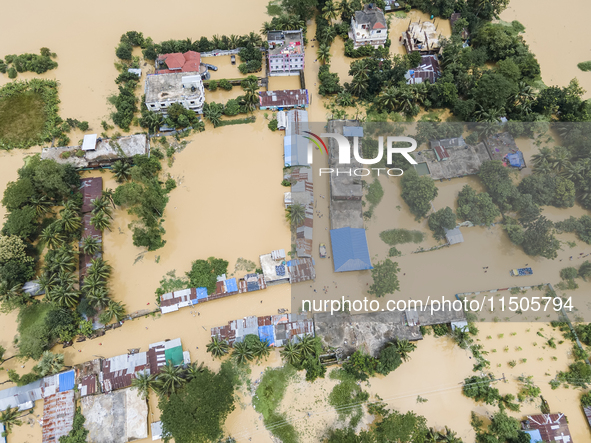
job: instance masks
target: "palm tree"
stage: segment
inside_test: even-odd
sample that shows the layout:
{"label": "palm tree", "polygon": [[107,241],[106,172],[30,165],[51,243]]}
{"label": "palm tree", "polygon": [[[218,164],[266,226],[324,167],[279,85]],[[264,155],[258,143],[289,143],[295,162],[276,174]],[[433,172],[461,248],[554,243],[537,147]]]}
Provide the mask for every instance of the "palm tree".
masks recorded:
{"label": "palm tree", "polygon": [[38,217],[42,217],[51,212],[51,207],[52,203],[44,196],[39,197],[33,197],[31,200],[31,204],[35,207],[36,213]]}
{"label": "palm tree", "polygon": [[148,111],[140,120],[141,125],[148,128],[150,133],[154,133],[158,131],[162,124],[163,120],[163,115],[157,112]]}
{"label": "palm tree", "polygon": [[336,19],[339,15],[340,5],[336,3],[332,0],[328,0],[322,9],[322,17],[326,20],[331,24],[332,24],[332,20]]}
{"label": "palm tree", "polygon": [[252,350],[254,357],[255,357],[260,360],[260,359],[269,357],[270,351],[270,347],[269,342],[268,340],[260,341],[256,342]]}
{"label": "palm tree", "polygon": [[297,345],[290,341],[289,340],[284,347],[280,352],[281,357],[288,363],[294,365],[300,361],[301,354],[299,349]]}
{"label": "palm tree", "polygon": [[25,415],[19,415],[19,410],[17,406],[13,408],[9,407],[6,410],[0,413],[0,423],[4,424],[6,435],[8,435],[12,430],[12,426],[21,426],[23,422],[18,419],[21,418]]}
{"label": "palm tree", "polygon": [[322,31],[321,38],[319,42],[322,43],[327,44],[330,48],[330,45],[336,36],[336,32],[334,27],[325,27]]}
{"label": "palm tree", "polygon": [[544,161],[535,165],[534,164],[533,173],[536,174],[540,174],[545,175],[549,174],[553,172],[553,169],[551,165],[548,161]]}
{"label": "palm tree", "polygon": [[235,49],[238,47],[239,37],[236,35],[232,34],[229,38],[229,45],[228,49]]}
{"label": "palm tree", "polygon": [[116,207],[113,198],[114,191],[110,188],[106,188],[108,189],[102,191],[102,198],[104,198],[112,204],[113,209],[117,208]]}
{"label": "palm tree", "polygon": [[441,438],[439,441],[443,443],[463,443],[462,439],[458,437],[457,438],[457,433],[453,431],[446,426],[445,427],[445,433],[439,433],[439,434]]}
{"label": "palm tree", "polygon": [[366,92],[368,83],[368,79],[366,79],[361,76],[355,76],[352,81],[350,87],[351,91],[355,96],[360,97]]}
{"label": "palm tree", "polygon": [[98,198],[91,202],[92,208],[93,206],[92,213],[95,214],[101,211],[110,211],[110,203],[106,197],[102,196]]}
{"label": "palm tree", "polygon": [[243,364],[253,360],[254,356],[252,352],[244,342],[235,342],[233,347],[233,351],[232,355],[236,360],[237,364]]}
{"label": "palm tree", "polygon": [[362,59],[351,64],[350,71],[349,69],[349,74],[354,77],[358,77],[364,80],[368,80],[369,78],[368,69],[368,65],[366,59]]}
{"label": "palm tree", "polygon": [[230,348],[229,343],[225,340],[220,339],[218,336],[213,336],[211,342],[206,345],[207,351],[212,354],[213,358],[220,358],[228,354]]}
{"label": "palm tree", "polygon": [[205,118],[215,127],[219,126],[221,122],[222,111],[216,107],[212,106],[204,106],[203,111],[204,118]]}
{"label": "palm tree", "polygon": [[570,180],[576,182],[583,179],[584,169],[582,165],[578,161],[577,163],[566,165],[561,174],[561,176]]}
{"label": "palm tree", "polygon": [[318,59],[321,63],[325,64],[329,62],[331,56],[330,52],[330,48],[329,46],[325,44],[321,44],[318,49],[317,53]]}
{"label": "palm tree", "polygon": [[[98,287],[93,289],[87,289],[83,287],[85,294],[86,298],[92,307],[98,309],[96,310],[101,310],[108,306],[110,301],[109,294],[106,288],[102,287]],[[85,283],[89,279],[85,278]]]}
{"label": "palm tree", "polygon": [[84,254],[88,255],[93,256],[101,250],[101,242],[97,238],[90,236],[85,236],[81,242],[81,249]]}
{"label": "palm tree", "polygon": [[206,369],[203,362],[201,362],[198,366],[197,362],[192,362],[187,368],[185,376],[187,380],[187,381],[191,381],[199,376],[199,374],[203,373]]}
{"label": "palm tree", "polygon": [[90,266],[87,273],[88,276],[94,275],[102,279],[107,279],[110,275],[112,269],[110,265],[106,261],[99,257],[97,258],[91,259]]}
{"label": "palm tree", "polygon": [[64,236],[60,233],[60,228],[57,223],[52,223],[43,230],[40,236],[41,241],[50,249],[56,249],[62,246],[65,240]]}
{"label": "palm tree", "polygon": [[342,0],[340,4],[341,15],[341,19],[345,22],[350,20],[354,13],[355,12],[353,8],[350,3],[346,0]]}
{"label": "palm tree", "polygon": [[44,272],[39,278],[38,281],[39,286],[42,291],[48,292],[54,288],[56,286],[57,282],[55,275],[56,274]]}
{"label": "palm tree", "polygon": [[307,334],[305,334],[296,345],[303,359],[315,353],[316,341],[314,338]]}
{"label": "palm tree", "polygon": [[532,156],[532,161],[534,165],[535,166],[536,166],[543,163],[544,161],[548,163],[552,162],[552,152],[549,147],[545,147],[540,149],[539,153]]}
{"label": "palm tree", "polygon": [[110,230],[110,221],[105,214],[101,211],[93,216],[90,221],[90,224],[102,232],[105,228]]}
{"label": "palm tree", "polygon": [[378,102],[381,107],[389,111],[391,111],[398,107],[399,102],[398,101],[398,93],[397,88],[392,86],[386,89],[382,93],[378,98]]}
{"label": "palm tree", "polygon": [[407,361],[411,358],[410,357],[409,354],[416,349],[416,345],[412,343],[411,343],[407,340],[397,340],[394,344],[395,347],[402,360]]}
{"label": "palm tree", "polygon": [[77,212],[67,209],[63,209],[65,210],[60,211],[61,218],[61,222],[63,227],[66,232],[71,233],[80,230],[81,226],[81,219]]}
{"label": "palm tree", "polygon": [[205,125],[204,123],[201,119],[199,120],[193,124],[193,129],[197,131],[198,132],[203,132],[205,129]]}
{"label": "palm tree", "polygon": [[286,210],[286,217],[288,221],[292,226],[297,227],[301,225],[304,221],[306,216],[305,211],[305,207],[301,204],[297,203],[289,206]]}
{"label": "palm tree", "polygon": [[568,153],[564,149],[560,149],[554,148],[554,156],[549,163],[554,170],[560,173],[566,167],[571,164]]}
{"label": "palm tree", "polygon": [[150,390],[154,388],[155,380],[155,376],[152,374],[150,374],[146,371],[137,372],[131,382],[131,389],[137,389],[139,394],[142,399],[148,399]]}
{"label": "palm tree", "polygon": [[73,272],[76,268],[75,256],[74,256],[73,252],[65,248],[65,244],[57,250],[53,261],[57,270],[63,272]]}
{"label": "palm tree", "polygon": [[63,369],[64,365],[64,354],[53,354],[51,351],[47,350],[43,352],[41,359],[37,365],[32,369],[42,377],[44,377],[47,375],[53,375],[59,373]]}
{"label": "palm tree", "polygon": [[354,102],[353,97],[350,93],[345,91],[342,91],[337,94],[337,102],[340,106],[345,107],[353,106]]}
{"label": "palm tree", "polygon": [[57,284],[58,286],[62,286],[68,288],[73,288],[74,286],[78,281],[74,275],[73,273],[63,271],[59,271],[56,276]]}
{"label": "palm tree", "polygon": [[51,301],[55,303],[59,306],[71,308],[75,307],[78,303],[79,295],[77,291],[70,287],[58,286],[51,291],[50,296]]}
{"label": "palm tree", "polygon": [[169,360],[166,365],[161,368],[156,380],[155,387],[159,395],[168,397],[182,387],[186,381],[183,376],[183,370],[181,366],[174,367]]}
{"label": "palm tree", "polygon": [[256,47],[261,47],[263,43],[263,41],[260,35],[254,32],[250,32],[247,37],[247,43],[249,43],[255,46]]}
{"label": "palm tree", "polygon": [[131,175],[131,166],[127,161],[118,160],[113,163],[112,170],[113,173],[117,182],[120,183],[127,181]]}
{"label": "palm tree", "polygon": [[65,210],[67,210],[78,213],[81,209],[81,205],[80,201],[74,199],[70,199],[62,203],[62,207],[63,206]]}
{"label": "palm tree", "polygon": [[114,317],[117,321],[121,321],[125,316],[125,304],[111,300],[108,303],[107,307],[105,312],[109,312],[111,316],[111,320]]}

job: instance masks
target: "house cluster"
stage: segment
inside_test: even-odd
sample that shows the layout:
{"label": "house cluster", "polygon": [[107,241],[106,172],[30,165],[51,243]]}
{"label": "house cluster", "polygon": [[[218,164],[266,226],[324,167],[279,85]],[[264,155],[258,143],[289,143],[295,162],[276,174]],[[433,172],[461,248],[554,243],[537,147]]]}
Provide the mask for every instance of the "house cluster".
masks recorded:
{"label": "house cluster", "polygon": [[130,390],[132,380],[140,371],[158,375],[160,368],[169,362],[175,366],[191,363],[188,351],[183,352],[180,338],[151,344],[147,352],[139,353],[130,349],[130,353],[106,359],[102,357],[76,366],[72,369],[54,375],[48,376],[22,387],[13,387],[0,391],[0,411],[16,407],[21,411],[32,409],[36,401],[43,400],[43,415],[40,421],[42,428],[42,443],[53,443],[69,433],[72,428],[76,406],[76,400],[81,399],[81,411],[85,418],[85,426],[89,431],[89,441],[101,443],[123,443],[148,437],[148,409],[146,400],[140,397],[137,390]]}
{"label": "house cluster", "polygon": [[305,64],[304,42],[302,30],[298,30],[271,31],[267,33],[267,39],[269,47],[268,52],[268,70],[270,76],[281,76],[298,75],[304,70]]}
{"label": "house cluster", "polygon": [[163,314],[177,311],[182,308],[195,306],[206,302],[239,294],[252,292],[266,289],[270,285],[281,283],[297,283],[315,278],[314,261],[310,258],[304,258],[286,261],[285,249],[282,249],[260,256],[262,273],[250,273],[241,278],[227,278],[225,274],[217,277],[216,288],[215,292],[209,294],[206,287],[191,288],[170,292],[160,296],[160,309]]}
{"label": "house cluster", "polygon": [[408,53],[417,52],[422,56],[418,66],[408,71],[405,75],[407,84],[415,84],[427,82],[434,83],[441,75],[441,69],[437,54],[440,53],[441,46],[439,41],[441,36],[437,32],[437,28],[433,22],[420,20],[417,22],[410,21],[407,29],[400,38]]}
{"label": "house cluster", "polygon": [[50,159],[62,164],[69,164],[80,169],[90,169],[107,167],[118,160],[131,158],[136,155],[148,155],[150,151],[150,147],[149,138],[144,134],[139,134],[120,137],[116,139],[108,139],[96,136],[98,134],[86,134],[83,139],[82,146],[58,147],[43,148],[41,154],[41,159]]}
{"label": "house cluster", "polygon": [[349,38],[353,41],[355,49],[368,45],[377,48],[385,45],[388,35],[388,28],[383,11],[374,4],[370,3],[365,5],[363,10],[355,12],[351,19],[351,26],[349,32]]}
{"label": "house cluster", "polygon": [[263,316],[259,317],[251,316],[231,321],[227,325],[218,327],[211,328],[211,336],[226,340],[232,345],[236,342],[242,342],[247,335],[257,335],[261,341],[267,341],[269,346],[282,347],[289,341],[297,341],[305,335],[314,335],[314,323],[312,319],[308,319],[306,315],[292,314],[278,314],[280,315]]}
{"label": "house cluster", "polygon": [[299,89],[295,90],[283,90],[263,91],[259,92],[259,105],[261,110],[283,111],[283,110],[307,108],[309,105],[309,95],[307,89]]}
{"label": "house cluster", "polygon": [[430,140],[430,149],[421,151],[414,156],[418,163],[415,168],[420,175],[428,175],[437,180],[441,180],[477,174],[485,161],[494,160],[501,160],[505,166],[520,169],[527,167],[522,153],[518,148],[510,133],[506,132],[493,135],[473,146],[467,144],[462,136],[454,138],[439,140]]}

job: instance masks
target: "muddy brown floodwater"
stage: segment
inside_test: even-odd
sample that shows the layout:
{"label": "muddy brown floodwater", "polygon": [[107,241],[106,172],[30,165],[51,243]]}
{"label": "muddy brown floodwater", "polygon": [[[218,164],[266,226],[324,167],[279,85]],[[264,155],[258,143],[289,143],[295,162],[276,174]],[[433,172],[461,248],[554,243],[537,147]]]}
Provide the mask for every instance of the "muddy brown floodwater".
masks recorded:
{"label": "muddy brown floodwater", "polygon": [[[166,247],[152,253],[133,246],[127,225],[133,220],[124,210],[115,210],[112,231],[105,232],[105,257],[115,268],[109,285],[114,298],[125,303],[129,312],[155,308],[154,292],[164,274],[173,269],[181,276],[195,259],[216,256],[228,260],[230,274],[238,257],[258,262],[258,255],[290,246],[290,232],[284,216],[282,177],[283,155],[282,133],[268,131],[264,113],[258,110],[256,123],[215,128],[187,137],[188,144],[164,170],[178,181],[165,212]],[[29,3],[16,3],[10,7],[14,17],[27,17],[25,33],[22,21],[8,21],[0,28],[1,54],[35,52],[44,45],[58,54],[59,68],[41,76],[60,81],[61,116],[87,120],[96,132],[111,111],[106,98],[115,92],[114,48],[123,32],[136,29],[157,41],[258,31],[267,17],[264,0],[226,2],[222,28],[218,4],[182,1],[166,8],[167,18],[162,18],[162,4],[153,0],[142,2],[116,2],[112,0],[81,8],[78,2],[66,0],[59,5],[37,4],[33,14]],[[419,229],[425,233],[424,243],[400,246],[401,289],[394,298],[452,297],[456,293],[515,285],[507,270],[531,262],[536,274],[518,281],[525,285],[559,281],[557,261],[528,257],[510,242],[500,227],[464,229],[464,244],[427,253],[411,254],[416,248],[436,245],[425,222],[417,223],[400,196],[399,179],[381,177],[385,195],[367,223],[369,250],[373,260],[386,258],[389,247],[377,236],[382,230],[396,228]],[[331,259],[319,259],[316,244],[329,243],[328,199],[328,179],[315,176],[316,208],[324,215],[314,220],[314,255],[318,279],[311,285],[272,287],[259,293],[244,294],[202,305],[197,316],[189,309],[163,316],[139,318],[96,340],[80,343],[64,350],[67,366],[100,356],[109,357],[168,338],[180,337],[193,358],[217,370],[220,361],[213,361],[205,350],[210,328],[247,315],[267,315],[289,306],[294,296],[309,297],[314,288],[330,287],[327,297],[338,296],[347,287],[352,298],[363,298],[371,278],[369,272],[340,274],[337,289]],[[412,410],[426,417],[430,426],[449,426],[468,442],[475,437],[469,425],[469,411],[493,412],[462,396],[459,383],[472,374],[473,359],[448,339],[426,336],[408,361],[390,376],[372,378],[366,389],[401,411]],[[578,390],[550,389],[547,381],[571,362],[568,342],[555,349],[541,349],[542,342],[535,332],[542,327],[559,340],[559,334],[542,323],[481,323],[479,338],[490,353],[491,367],[497,376],[504,372],[509,381],[499,389],[517,394],[517,375],[532,375],[553,410],[568,414],[574,441],[588,441],[591,437],[578,404]],[[545,83],[565,86],[572,77],[580,77],[582,86],[591,91],[591,74],[578,71],[575,64],[591,58],[584,31],[582,13],[555,16],[548,0],[533,5],[531,0],[514,0],[502,19],[519,19],[526,27],[525,37],[541,64]],[[317,442],[326,427],[336,425],[336,413],[326,403],[326,396],[335,383],[327,378],[310,384],[301,381],[289,387],[281,407],[300,432],[304,441]],[[226,430],[240,441],[273,442],[252,405],[250,393],[240,392],[240,403],[227,420]],[[310,121],[326,120],[325,100],[318,95],[316,45],[311,40],[306,52],[306,84],[311,96]],[[479,180],[473,177],[438,183],[439,195],[433,202],[434,208],[455,207],[457,194],[466,183],[481,191]],[[26,151],[0,152],[0,190],[15,178],[25,156],[40,151],[39,147]],[[344,44],[338,37],[332,45],[331,71],[339,74],[341,82],[350,81],[348,70],[353,59],[344,58]],[[391,15],[392,54],[404,54],[398,38],[410,19],[429,19],[425,14],[415,11],[402,18]],[[0,315],[0,344],[13,353],[12,339],[16,333],[16,314]],[[220,69],[211,76],[215,79],[243,77],[227,56],[205,59]],[[40,428],[37,424],[18,427],[11,437],[18,442],[40,442]],[[578,206],[570,209],[544,208],[544,215],[555,221],[588,213]],[[252,366],[251,380],[256,383],[265,368],[282,365],[277,351],[266,362]],[[239,86],[230,91],[205,92],[208,101],[224,102],[241,94]],[[298,77],[271,78],[270,89],[299,88]],[[4,363],[5,369],[17,369],[19,373],[29,372],[35,362],[20,363],[14,359]],[[576,240],[577,247],[560,251],[558,260],[568,260],[568,256],[591,251]],[[528,160],[538,147],[526,140],[517,141]],[[102,175],[107,189],[117,186],[110,173],[91,172],[85,175]],[[157,421],[159,414],[154,394],[150,400],[150,421]],[[575,298],[591,292],[591,283],[580,282],[581,287],[572,293]],[[568,28],[567,43],[578,50],[565,51],[558,36]],[[569,1],[574,10],[589,12],[589,3]],[[524,406],[515,418],[538,411],[534,404]],[[438,20],[443,35],[450,35],[449,22]],[[315,157],[314,169],[327,166],[325,157]],[[309,22],[308,39],[315,37],[315,23]],[[49,17],[53,26],[49,32],[33,32],[46,28]],[[69,135],[74,143],[83,136],[77,132]],[[562,241],[574,241],[574,235],[560,235]],[[521,363],[511,369],[506,363],[515,359]],[[417,395],[428,399],[427,403],[416,403]],[[37,403],[34,417],[39,418],[41,402]],[[34,74],[24,73],[18,79],[34,78]],[[0,85],[10,81],[3,74]],[[548,26],[549,16],[558,17]],[[0,382],[7,380],[3,370]],[[483,265],[491,269],[484,275]]]}

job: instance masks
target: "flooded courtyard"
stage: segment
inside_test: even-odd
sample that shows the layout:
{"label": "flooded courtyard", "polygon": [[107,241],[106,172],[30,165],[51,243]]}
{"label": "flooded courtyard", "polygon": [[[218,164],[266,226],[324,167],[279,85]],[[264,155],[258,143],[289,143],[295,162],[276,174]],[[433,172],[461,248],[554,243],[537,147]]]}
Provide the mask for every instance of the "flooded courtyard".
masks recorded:
{"label": "flooded courtyard", "polygon": [[[186,148],[174,154],[170,167],[163,161],[164,171],[178,182],[164,213],[165,247],[151,253],[133,246],[128,224],[134,219],[123,209],[115,210],[111,230],[104,233],[105,258],[114,268],[108,285],[114,299],[125,303],[129,313],[155,309],[155,290],[163,276],[174,269],[179,277],[189,270],[193,260],[214,256],[228,261],[231,274],[239,257],[258,263],[258,256],[277,249],[290,250],[291,236],[283,205],[283,133],[268,130],[264,111],[255,111],[255,123],[214,128],[206,122],[206,131],[186,138]],[[220,30],[219,9],[215,3],[183,2],[175,5],[181,12],[174,20],[156,21],[154,16],[163,5],[152,0],[139,4],[108,1],[81,9],[79,4],[68,0],[57,12],[55,4],[39,4],[32,15],[26,2],[10,5],[15,17],[27,17],[27,29],[46,29],[48,16],[53,19],[50,32],[21,32],[21,21],[8,21],[0,30],[4,53],[36,52],[44,45],[58,54],[59,67],[40,76],[59,80],[60,116],[89,121],[91,130],[99,132],[101,120],[108,120],[112,110],[106,99],[117,91],[114,49],[122,33],[135,29],[157,41],[259,31],[262,21],[269,21],[264,1],[232,2]],[[399,245],[400,292],[386,298],[425,300],[430,296],[451,298],[457,293],[503,288],[517,283],[508,270],[528,263],[536,269],[534,275],[520,278],[520,286],[560,282],[558,261],[569,261],[569,257],[591,253],[591,247],[575,239],[573,233],[558,236],[564,244],[555,261],[530,257],[509,241],[501,226],[464,228],[464,243],[425,253],[412,253],[420,247],[427,249],[438,244],[425,222],[416,222],[400,195],[399,178],[380,178],[385,194],[365,225],[372,262],[387,258],[389,246],[378,237],[381,231],[397,228],[420,230],[425,236],[423,243]],[[214,370],[220,367],[205,350],[211,328],[245,316],[274,314],[325,288],[327,298],[364,298],[372,277],[369,271],[334,276],[332,260],[318,257],[318,243],[330,244],[329,185],[327,177],[318,177],[318,168],[327,167],[327,157],[316,158],[314,166],[315,211],[313,244],[317,278],[315,282],[275,286],[259,292],[237,295],[200,306],[198,316],[188,309],[162,316],[158,315],[133,320],[99,338],[52,351],[65,353],[66,365],[77,364],[99,356],[109,357],[126,353],[129,348],[147,349],[149,343],[179,337],[194,361],[203,362]],[[459,348],[450,338],[429,336],[420,341],[410,360],[387,377],[373,377],[362,387],[373,396],[378,395],[392,408],[426,416],[429,426],[451,428],[468,443],[475,439],[469,423],[471,410],[484,416],[495,411],[462,395],[460,382],[473,374],[470,352]],[[589,441],[591,434],[579,405],[580,389],[551,389],[547,382],[572,362],[569,340],[554,349],[542,349],[539,329],[561,341],[561,334],[542,322],[480,323],[478,339],[486,348],[493,373],[506,375],[507,383],[496,383],[502,393],[518,393],[518,375],[532,375],[552,410],[567,414],[574,442]],[[544,83],[565,86],[575,76],[590,95],[591,74],[578,71],[576,64],[591,58],[591,49],[565,51],[557,37],[568,28],[568,44],[581,45],[586,36],[583,14],[557,20],[548,32],[548,11],[555,5],[545,1],[534,6],[530,0],[513,0],[501,18],[508,21],[516,19],[526,26],[525,38],[540,62]],[[306,442],[318,442],[326,428],[339,425],[337,415],[324,398],[336,383],[327,377],[312,384],[299,381],[289,387],[281,407]],[[240,441],[273,442],[253,406],[250,392],[242,391],[239,404],[226,422],[226,432]],[[311,99],[309,121],[324,121],[327,115],[326,102],[318,93],[316,44],[310,41],[306,53],[306,83]],[[458,193],[466,183],[481,192],[482,186],[476,177],[468,177],[437,183],[439,194],[432,204],[435,210],[449,206],[455,210]],[[39,147],[23,151],[0,151],[0,190],[16,178],[25,156],[41,152]],[[345,58],[343,40],[336,38],[331,48],[331,72],[338,72],[341,83],[351,81],[348,71],[352,59]],[[403,18],[391,15],[392,54],[405,53],[397,38],[411,19],[428,18],[425,14],[413,11]],[[0,314],[0,345],[14,354],[13,338],[16,333],[16,313]],[[219,68],[212,79],[243,77],[227,56],[205,59]],[[15,429],[11,439],[21,442],[40,442],[41,430],[37,421]],[[577,206],[566,210],[545,206],[543,215],[554,221],[590,213]],[[251,382],[256,383],[265,368],[283,365],[277,350],[264,363],[252,365]],[[272,77],[268,89],[299,89],[298,77]],[[224,102],[243,93],[239,86],[227,91],[206,92],[206,101]],[[2,367],[28,373],[36,362],[11,359]],[[105,189],[118,186],[110,172],[94,172],[84,176],[102,176]],[[527,161],[539,148],[526,140],[517,140]],[[591,282],[578,281],[580,288],[566,293],[580,298],[591,292]],[[539,412],[539,404],[525,404],[515,418]],[[158,421],[157,397],[151,395],[149,422]],[[574,9],[591,12],[589,3],[570,0]],[[442,35],[450,35],[449,21],[438,21]],[[308,23],[308,40],[315,35],[314,21]],[[83,137],[81,131],[69,134],[73,143]],[[33,418],[39,419],[43,409],[38,401]],[[31,73],[20,73],[18,80],[39,77]],[[0,75],[0,86],[10,81],[6,75]],[[511,369],[507,363],[512,359],[521,362]],[[0,384],[7,379],[6,371],[1,371]],[[565,242],[575,240],[576,246],[570,249]],[[0,218],[4,217],[6,208],[0,206]],[[417,396],[429,400],[418,404]],[[84,17],[91,14],[93,26]]]}

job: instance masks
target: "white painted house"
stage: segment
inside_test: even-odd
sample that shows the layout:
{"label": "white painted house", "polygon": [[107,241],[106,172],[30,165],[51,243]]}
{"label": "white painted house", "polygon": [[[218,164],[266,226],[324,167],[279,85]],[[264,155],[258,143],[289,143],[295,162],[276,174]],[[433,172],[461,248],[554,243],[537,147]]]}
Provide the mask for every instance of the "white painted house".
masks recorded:
{"label": "white painted house", "polygon": [[351,19],[351,27],[349,31],[349,37],[353,40],[355,49],[363,46],[370,45],[376,48],[385,44],[388,37],[388,29],[384,14],[381,9],[372,4],[366,4],[362,11],[356,11],[354,15]]}

